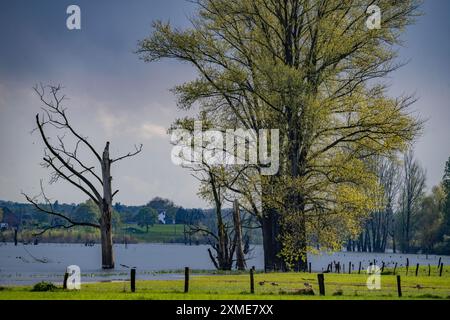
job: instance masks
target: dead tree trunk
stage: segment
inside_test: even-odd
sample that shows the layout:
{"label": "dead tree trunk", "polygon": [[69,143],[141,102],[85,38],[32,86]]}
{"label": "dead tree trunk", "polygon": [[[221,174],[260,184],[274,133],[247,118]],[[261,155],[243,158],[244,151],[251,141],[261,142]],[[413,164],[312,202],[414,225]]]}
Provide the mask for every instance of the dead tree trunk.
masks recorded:
{"label": "dead tree trunk", "polygon": [[[111,160],[109,152],[109,142],[107,142],[102,155],[88,142],[87,138],[74,129],[70,123],[66,113],[66,109],[61,105],[65,98],[59,94],[62,86],[50,86],[46,87],[42,86],[34,88],[44,106],[44,112],[42,116],[36,114],[36,126],[45,145],[45,154],[42,167],[52,169],[52,181],[64,180],[75,187],[89,197],[98,207],[101,215],[97,223],[79,221],[68,216],[63,213],[55,211],[49,199],[45,194],[41,182],[41,194],[44,198],[46,206],[40,205],[36,197],[30,197],[25,194],[26,199],[41,211],[61,218],[62,222],[45,228],[40,234],[54,228],[71,228],[75,226],[87,226],[100,229],[102,258],[102,269],[114,269],[113,241],[112,234],[113,199],[118,191],[112,191],[111,165],[117,161],[137,155],[142,149],[142,143],[139,147],[135,146],[135,151]],[[83,148],[89,152],[92,158],[99,161],[95,163],[101,166],[101,175],[96,173],[96,166],[80,157],[78,152],[79,148]],[[51,140],[43,130],[47,125],[57,129],[64,130],[64,135],[57,135],[55,139]],[[65,144],[64,137],[67,132],[77,142],[71,147]],[[51,89],[46,95],[46,88]]]}
{"label": "dead tree trunk", "polygon": [[101,214],[100,223],[102,250],[102,268],[106,269],[110,269],[114,268],[113,242],[112,237],[112,194],[111,181],[112,179],[110,171],[111,165],[111,160],[109,157],[109,142],[107,142],[102,155],[102,169],[103,191],[103,200],[99,207]]}
{"label": "dead tree trunk", "polygon": [[233,217],[235,233],[236,255],[236,266],[238,270],[245,270],[246,266],[245,258],[243,250],[242,239],[242,228],[240,215],[239,204],[238,200],[235,200],[234,203]]}

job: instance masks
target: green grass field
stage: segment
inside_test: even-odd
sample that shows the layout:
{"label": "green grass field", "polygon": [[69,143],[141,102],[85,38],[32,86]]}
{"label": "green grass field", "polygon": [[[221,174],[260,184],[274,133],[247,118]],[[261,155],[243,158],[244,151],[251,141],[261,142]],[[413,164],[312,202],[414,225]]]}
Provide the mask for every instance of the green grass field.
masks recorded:
{"label": "green grass field", "polygon": [[[437,273],[430,276],[426,273],[416,277],[413,272],[406,276],[404,270],[396,270],[401,274],[402,292],[402,298],[398,298],[396,276],[387,274],[381,275],[381,290],[369,290],[366,285],[367,275],[363,274],[339,274],[329,273],[325,274],[325,296],[320,296],[318,291],[317,274],[313,273],[255,273],[255,294],[250,294],[249,274],[212,275],[208,276],[193,275],[191,276],[189,293],[184,293],[184,280],[152,280],[136,282],[136,292],[130,292],[130,282],[84,283],[80,291],[67,291],[60,289],[44,292],[31,292],[32,286],[20,286],[0,287],[0,299],[69,299],[82,300],[111,299],[173,299],[177,300],[198,299],[256,300],[264,299],[450,299],[450,267],[446,267],[441,278]],[[299,289],[305,288],[305,283],[313,287],[314,295],[304,295],[297,293]]]}
{"label": "green grass field", "polygon": [[[131,226],[132,225],[125,226],[126,234],[130,236],[139,242],[162,243],[179,242],[183,242],[184,238],[184,231],[183,224],[167,225],[160,224],[156,224],[148,227],[148,234],[145,227],[139,227],[135,225]],[[119,232],[117,235],[119,239],[122,233]]]}

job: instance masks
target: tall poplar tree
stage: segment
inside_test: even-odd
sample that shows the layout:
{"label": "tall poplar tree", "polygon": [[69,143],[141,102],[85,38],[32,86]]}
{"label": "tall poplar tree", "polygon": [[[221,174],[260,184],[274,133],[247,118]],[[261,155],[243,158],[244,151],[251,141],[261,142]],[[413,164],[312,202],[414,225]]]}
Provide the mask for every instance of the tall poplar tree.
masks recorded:
{"label": "tall poplar tree", "polygon": [[[419,132],[422,123],[409,114],[408,107],[414,100],[410,95],[391,99],[386,93],[386,87],[381,80],[397,68],[395,45],[399,44],[401,32],[413,21],[418,5],[414,0],[401,1],[279,0],[197,0],[198,12],[192,19],[192,26],[184,30],[172,27],[170,23],[155,21],[151,35],[139,43],[137,53],[146,62],[167,58],[189,63],[197,70],[199,77],[174,88],[180,107],[187,110],[199,104],[202,115],[220,129],[233,128],[253,129],[276,128],[280,130],[280,169],[276,175],[265,176],[260,173],[261,166],[250,166],[243,176],[258,185],[254,203],[261,203],[256,213],[262,227],[266,269],[305,268],[307,250],[319,246],[335,249],[341,246],[342,237],[358,233],[363,216],[375,207],[375,202],[370,198],[378,187],[376,176],[366,167],[364,159],[373,155],[386,154],[403,149]],[[369,5],[377,5],[382,13],[381,28],[367,29]]]}

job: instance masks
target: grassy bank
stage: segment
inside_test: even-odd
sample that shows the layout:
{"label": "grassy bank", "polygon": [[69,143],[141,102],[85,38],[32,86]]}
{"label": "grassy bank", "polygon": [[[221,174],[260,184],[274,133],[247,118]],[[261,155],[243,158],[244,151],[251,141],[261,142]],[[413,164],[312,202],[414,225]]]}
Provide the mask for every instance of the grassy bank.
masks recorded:
{"label": "grassy bank", "polygon": [[[325,274],[325,296],[319,296],[318,291],[317,274],[311,273],[255,273],[255,294],[250,293],[249,274],[198,276],[192,275],[190,283],[190,292],[186,294],[183,292],[184,280],[160,280],[136,281],[136,293],[131,293],[129,282],[85,283],[79,291],[65,291],[61,289],[44,292],[32,292],[32,286],[0,287],[0,299],[94,299],[174,299],[178,300],[193,299],[220,299],[243,300],[276,299],[398,299],[397,290],[396,275],[381,275],[381,290],[369,290],[366,285],[367,275],[361,274]],[[450,278],[449,267],[446,267],[442,277],[435,275],[408,275],[402,274],[401,279],[403,295],[401,299],[450,299]],[[307,286],[312,286],[315,295],[305,295],[300,293],[298,289],[303,289]]]}

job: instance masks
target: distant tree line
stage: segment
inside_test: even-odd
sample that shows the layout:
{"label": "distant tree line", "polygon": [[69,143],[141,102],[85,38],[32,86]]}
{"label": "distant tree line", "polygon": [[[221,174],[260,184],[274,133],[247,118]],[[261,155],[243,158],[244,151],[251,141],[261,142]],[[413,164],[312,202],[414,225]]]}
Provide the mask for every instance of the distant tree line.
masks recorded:
{"label": "distant tree line", "polygon": [[[118,234],[128,230],[134,225],[142,227],[148,232],[148,227],[157,224],[162,223],[158,217],[161,213],[165,215],[165,224],[177,224],[185,225],[185,232],[184,243],[192,243],[192,235],[189,231],[192,226],[202,225],[215,226],[215,220],[214,210],[197,208],[186,208],[176,205],[170,200],[159,197],[155,197],[146,204],[134,206],[126,205],[118,202],[114,204],[113,209],[112,223],[114,231]],[[31,204],[0,200],[0,222],[7,224],[9,229],[26,230],[30,231],[39,238],[41,231],[61,223],[60,218],[47,214],[37,209]],[[81,221],[92,222],[98,221],[99,212],[97,207],[90,199],[82,203],[78,204],[67,204],[56,201],[52,204],[54,209],[65,214],[67,217]],[[207,237],[197,236],[194,242],[208,243]],[[224,209],[224,215],[231,210],[229,209]],[[256,239],[259,237],[252,237]]]}

